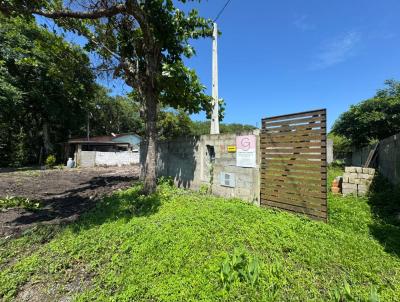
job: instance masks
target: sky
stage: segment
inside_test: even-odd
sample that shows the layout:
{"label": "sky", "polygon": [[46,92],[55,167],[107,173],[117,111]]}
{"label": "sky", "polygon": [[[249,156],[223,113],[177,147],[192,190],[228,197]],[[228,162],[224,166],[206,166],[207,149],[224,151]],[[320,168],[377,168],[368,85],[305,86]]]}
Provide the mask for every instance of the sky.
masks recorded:
{"label": "sky", "polygon": [[[224,99],[226,103],[224,123],[242,123],[259,126],[261,118],[322,108],[326,108],[328,117],[328,130],[338,116],[352,105],[373,96],[377,89],[383,88],[385,79],[400,79],[400,0],[338,0],[332,1],[310,0],[284,0],[274,1],[256,0],[250,1],[232,0],[217,21],[221,34],[218,41],[219,81],[219,97]],[[210,38],[191,42],[196,50],[196,56],[184,62],[196,71],[202,82],[207,88],[207,93],[211,95],[211,80],[212,63],[211,52],[212,42]],[[227,0],[210,0],[199,3],[195,2],[184,6],[198,9],[201,16],[214,19]],[[122,94],[129,90],[122,82],[103,79],[101,83],[110,87],[114,94]],[[205,114],[193,115],[194,120],[205,120]]]}

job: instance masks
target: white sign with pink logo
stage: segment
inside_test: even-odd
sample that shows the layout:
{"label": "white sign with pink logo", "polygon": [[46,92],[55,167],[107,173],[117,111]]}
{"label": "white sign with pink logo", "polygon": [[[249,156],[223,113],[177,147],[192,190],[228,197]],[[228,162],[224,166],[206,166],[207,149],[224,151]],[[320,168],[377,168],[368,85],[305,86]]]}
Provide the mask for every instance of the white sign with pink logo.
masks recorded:
{"label": "white sign with pink logo", "polygon": [[240,167],[256,167],[256,136],[254,135],[246,135],[244,136],[237,136],[236,139],[236,145],[237,149],[236,158],[236,165]]}

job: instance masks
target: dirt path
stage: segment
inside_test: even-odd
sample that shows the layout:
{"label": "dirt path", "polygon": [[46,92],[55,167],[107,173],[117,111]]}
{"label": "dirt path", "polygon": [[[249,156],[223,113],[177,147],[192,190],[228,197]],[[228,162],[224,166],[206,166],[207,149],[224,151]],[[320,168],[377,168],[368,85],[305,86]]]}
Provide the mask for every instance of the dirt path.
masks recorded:
{"label": "dirt path", "polygon": [[0,170],[0,197],[11,196],[27,197],[31,200],[42,200],[44,205],[40,209],[33,211],[20,208],[13,208],[0,211],[0,238],[17,235],[24,230],[33,226],[39,223],[52,224],[57,224],[64,223],[76,220],[82,213],[90,208],[103,196],[108,194],[117,189],[130,187],[132,183],[138,179],[139,171],[139,166],[130,166],[128,167],[97,168],[36,171],[14,172]]}

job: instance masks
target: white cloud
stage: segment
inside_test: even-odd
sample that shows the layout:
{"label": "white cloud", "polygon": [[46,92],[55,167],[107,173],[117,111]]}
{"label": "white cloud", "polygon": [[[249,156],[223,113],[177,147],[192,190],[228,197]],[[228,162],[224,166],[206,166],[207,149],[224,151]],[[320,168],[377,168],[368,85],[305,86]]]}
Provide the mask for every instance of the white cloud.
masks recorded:
{"label": "white cloud", "polygon": [[342,35],[337,37],[329,41],[322,46],[320,52],[316,55],[315,60],[311,66],[312,69],[323,69],[345,61],[355,53],[355,48],[359,43],[361,39],[361,34],[356,31],[350,31]]}
{"label": "white cloud", "polygon": [[303,14],[304,15],[300,15],[296,16],[293,22],[294,26],[301,30],[302,31],[306,31],[314,29],[314,25],[313,25],[306,20],[308,20],[308,16]]}

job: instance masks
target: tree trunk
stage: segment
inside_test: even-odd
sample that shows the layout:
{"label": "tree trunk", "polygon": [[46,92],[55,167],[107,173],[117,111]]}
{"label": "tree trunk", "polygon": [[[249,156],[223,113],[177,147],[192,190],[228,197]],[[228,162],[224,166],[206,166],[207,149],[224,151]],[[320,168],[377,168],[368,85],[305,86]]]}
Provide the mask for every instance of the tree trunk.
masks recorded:
{"label": "tree trunk", "polygon": [[144,180],[144,186],[143,190],[145,194],[150,194],[156,191],[156,168],[157,146],[157,130],[156,126],[157,122],[157,98],[153,90],[146,93],[146,101],[145,99],[146,107],[146,147],[145,160],[142,164],[142,176]]}
{"label": "tree trunk", "polygon": [[45,151],[46,156],[48,156],[53,150],[53,146],[51,143],[50,139],[49,126],[47,122],[43,122],[42,130],[43,140],[43,144]]}

